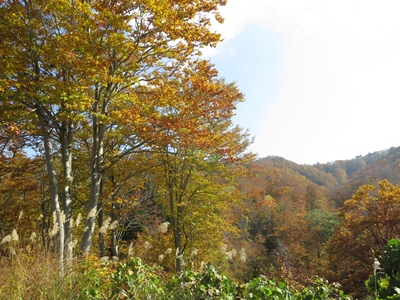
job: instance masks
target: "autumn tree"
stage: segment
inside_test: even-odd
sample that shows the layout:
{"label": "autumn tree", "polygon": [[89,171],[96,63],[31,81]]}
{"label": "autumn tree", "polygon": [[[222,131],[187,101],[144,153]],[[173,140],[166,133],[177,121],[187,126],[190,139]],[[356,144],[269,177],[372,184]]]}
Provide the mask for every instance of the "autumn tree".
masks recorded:
{"label": "autumn tree", "polygon": [[42,179],[41,174],[42,161],[37,159],[29,159],[24,153],[18,152],[11,156],[0,155],[0,238],[6,232],[11,232],[14,228],[18,231],[22,238],[24,233],[30,235],[33,231],[37,232],[37,219],[41,213],[40,201],[41,197],[39,187]]}
{"label": "autumn tree", "polygon": [[[242,231],[242,238],[248,242],[249,247],[254,249],[249,251],[248,259],[246,265],[250,268],[244,273],[256,276],[263,274],[272,274],[296,284],[308,284],[316,273],[320,274],[326,263],[325,246],[326,241],[332,236],[334,228],[337,223],[336,212],[332,210],[331,204],[325,195],[326,188],[313,183],[314,177],[308,178],[309,174],[314,168],[310,166],[302,169],[296,164],[278,157],[267,157],[256,161],[246,166],[247,172],[240,177],[239,187],[243,195],[243,206],[235,212],[239,220],[239,227]],[[323,173],[317,169],[315,173]],[[258,253],[255,257],[250,253]]]}
{"label": "autumn tree", "polygon": [[[72,259],[72,233],[69,225],[72,212],[72,202],[70,190],[73,179],[72,166],[73,134],[77,127],[77,118],[79,114],[89,103],[83,92],[87,83],[87,76],[82,53],[85,49],[81,46],[81,51],[77,51],[77,37],[83,34],[76,29],[83,30],[84,24],[76,25],[80,21],[76,18],[82,15],[86,5],[64,1],[4,1],[0,8],[3,17],[0,24],[2,62],[1,67],[1,88],[4,92],[1,97],[5,110],[23,112],[28,128],[24,128],[33,139],[37,141],[37,145],[43,144],[44,155],[47,169],[52,207],[57,217],[59,232],[58,244],[60,264],[64,261],[64,241],[66,241],[67,261]],[[60,158],[62,168],[60,172],[56,168],[56,158]],[[31,149],[37,149],[33,143]]]}
{"label": "autumn tree", "polygon": [[243,101],[243,96],[234,84],[228,84],[222,79],[218,78],[218,72],[208,61],[198,60],[189,62],[178,69],[172,78],[163,76],[160,72],[160,81],[155,81],[159,86],[153,87],[152,96],[162,100],[157,109],[160,128],[167,128],[160,132],[158,141],[152,144],[152,151],[161,165],[152,176],[157,177],[159,200],[165,211],[164,215],[171,227],[174,249],[176,256],[175,268],[178,272],[182,270],[183,258],[190,247],[196,247],[201,252],[218,249],[223,237],[222,233],[229,227],[229,223],[222,217],[233,192],[232,182],[228,178],[227,164],[248,159],[252,155],[243,153],[249,143],[248,135],[238,127],[233,126],[231,118],[237,103]]}
{"label": "autumn tree", "polygon": [[[26,123],[31,125],[30,134],[43,142],[44,151],[49,179],[51,200],[59,225],[59,257],[63,261],[65,240],[68,261],[72,256],[70,219],[72,215],[72,205],[71,188],[74,183],[73,161],[76,157],[76,131],[89,132],[90,192],[86,204],[86,222],[81,244],[82,254],[88,254],[93,236],[101,183],[108,166],[118,163],[122,157],[133,153],[150,140],[140,128],[150,128],[151,116],[145,116],[157,103],[139,102],[138,93],[143,87],[142,83],[152,81],[158,68],[173,61],[183,62],[198,54],[201,47],[215,45],[221,37],[210,30],[210,20],[214,15],[218,22],[222,20],[217,11],[219,5],[225,5],[225,0],[193,1],[181,1],[177,3],[169,1],[92,1],[88,2],[27,0],[23,1],[10,0],[1,2],[0,40],[1,58],[0,76],[1,101],[11,108],[26,112]],[[127,124],[118,123],[122,119],[130,119],[130,143],[115,135],[115,129]],[[122,145],[116,153],[106,155],[105,142],[109,134],[113,134]],[[59,172],[55,166],[57,159],[62,167]]]}
{"label": "autumn tree", "polygon": [[[118,252],[119,242],[123,239],[133,239],[147,225],[149,216],[155,214],[160,210],[156,207],[151,208],[154,199],[152,185],[153,183],[150,178],[150,172],[157,166],[157,162],[147,153],[136,153],[135,155],[127,156],[122,159],[120,164],[117,164],[107,170],[103,178],[98,205],[99,212],[97,218],[99,225],[99,241],[101,256],[105,255],[106,241],[105,237],[109,235],[109,242],[108,246],[111,256],[118,256]],[[108,228],[107,235],[105,234]]]}
{"label": "autumn tree", "polygon": [[353,196],[344,203],[344,207],[340,209],[339,217],[342,223],[338,228],[329,244],[328,250],[330,257],[330,269],[332,270],[331,279],[341,283],[346,291],[351,292],[354,296],[359,297],[366,294],[365,281],[371,275],[374,258],[374,253],[380,253],[385,247],[388,240],[400,234],[399,216],[400,212],[400,187],[390,184],[387,180],[379,181],[379,189],[372,185],[361,186]]}

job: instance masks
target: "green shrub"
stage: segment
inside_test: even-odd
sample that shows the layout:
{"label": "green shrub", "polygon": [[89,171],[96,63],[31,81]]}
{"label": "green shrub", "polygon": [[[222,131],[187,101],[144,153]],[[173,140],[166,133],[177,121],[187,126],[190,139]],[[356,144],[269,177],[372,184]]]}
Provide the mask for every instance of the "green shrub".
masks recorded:
{"label": "green shrub", "polygon": [[235,284],[223,274],[219,274],[213,266],[209,266],[202,272],[198,273],[191,271],[186,271],[177,276],[174,276],[172,280],[168,285],[168,299],[182,299],[186,300],[203,299],[241,299],[262,300],[267,299],[284,300],[313,300],[311,299],[321,300],[334,299],[343,300],[352,299],[340,290],[340,285],[336,284],[331,284],[316,276],[315,284],[300,291],[293,289],[287,284],[283,282],[276,283],[274,280],[270,280],[263,276],[253,279],[249,282],[244,284]]}
{"label": "green shrub", "polygon": [[232,281],[224,274],[219,274],[214,266],[209,266],[199,273],[188,270],[178,275],[173,277],[171,282],[167,285],[171,299],[224,299],[226,300],[235,299],[235,287]]}
{"label": "green shrub", "polygon": [[385,249],[382,253],[378,261],[375,262],[374,269],[374,274],[366,283],[370,291],[374,292],[376,297],[380,299],[400,299],[400,240],[395,238],[389,240]]}
{"label": "green shrub", "polygon": [[247,299],[261,300],[264,299],[295,299],[295,294],[289,287],[286,283],[282,282],[277,283],[273,280],[269,280],[262,276],[262,277],[255,278],[249,282],[241,286],[241,292],[242,298]]}
{"label": "green shrub", "polygon": [[344,300],[351,299],[351,297],[347,295],[341,290],[341,286],[335,282],[331,284],[319,277],[316,277],[314,286],[306,287],[296,299],[301,300],[318,300],[333,299]]}
{"label": "green shrub", "polygon": [[119,263],[115,271],[111,274],[112,290],[112,298],[117,299],[164,299],[165,297],[164,285],[159,276],[162,272],[161,268],[154,266],[152,267],[144,264],[140,258],[133,258],[123,263]]}
{"label": "green shrub", "polygon": [[[61,274],[55,267],[59,261],[55,258],[44,260],[45,256],[34,257],[17,255],[11,264],[0,261],[0,265],[4,267],[4,272],[0,276],[3,280],[0,284],[0,299],[9,300],[19,299],[60,300],[120,299],[189,300],[203,300],[220,299],[224,300],[247,299],[251,300],[274,299],[302,300],[307,299],[350,299],[343,294],[338,285],[331,284],[317,277],[315,284],[300,291],[295,290],[285,283],[268,279],[262,276],[243,284],[237,284],[225,275],[218,272],[216,268],[211,265],[206,267],[200,272],[186,270],[169,279],[159,266],[150,266],[145,264],[138,258],[131,258],[124,262],[107,261],[103,262],[93,255],[75,262],[73,268]],[[43,260],[49,263],[43,264]]]}
{"label": "green shrub", "polygon": [[266,279],[266,278],[262,276],[258,278],[255,278],[248,283],[241,285],[241,299],[252,299],[256,300],[271,299],[281,300],[279,299],[302,300],[319,300],[336,299],[341,300],[352,299],[340,290],[340,285],[336,284],[331,284],[316,276],[315,284],[300,291],[291,288],[286,283],[282,282],[277,283],[273,280]]}

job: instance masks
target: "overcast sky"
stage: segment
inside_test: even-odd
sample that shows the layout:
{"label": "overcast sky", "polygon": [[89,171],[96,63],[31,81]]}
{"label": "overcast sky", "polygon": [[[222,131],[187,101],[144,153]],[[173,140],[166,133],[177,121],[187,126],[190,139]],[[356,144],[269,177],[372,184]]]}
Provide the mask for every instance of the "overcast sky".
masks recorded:
{"label": "overcast sky", "polygon": [[228,5],[220,10],[225,19],[224,25],[214,27],[226,38],[217,48],[204,52],[215,64],[227,81],[235,81],[246,96],[246,102],[239,105],[235,122],[245,128],[249,128],[256,141],[250,148],[262,157],[270,155],[281,156],[294,162],[311,164],[351,158],[400,145],[400,1],[396,0],[331,0],[228,0]]}

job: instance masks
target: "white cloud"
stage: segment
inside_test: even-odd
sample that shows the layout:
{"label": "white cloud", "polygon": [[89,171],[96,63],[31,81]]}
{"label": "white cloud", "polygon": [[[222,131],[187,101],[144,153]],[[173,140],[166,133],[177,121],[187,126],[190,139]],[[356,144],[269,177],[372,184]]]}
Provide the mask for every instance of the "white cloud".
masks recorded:
{"label": "white cloud", "polygon": [[[284,62],[281,67],[283,74],[280,92],[275,95],[277,104],[273,108],[269,107],[268,119],[263,121],[263,130],[255,129],[258,133],[253,149],[259,151],[261,156],[272,154],[283,156],[294,161],[311,163],[350,158],[356,155],[400,145],[400,136],[397,132],[398,128],[398,112],[400,108],[400,39],[399,35],[400,21],[397,14],[400,10],[400,1],[346,0],[326,1],[314,0],[229,0],[227,6],[220,11],[226,19],[225,24],[215,27],[231,45],[237,35],[250,23],[255,23],[279,34],[284,42]],[[219,51],[227,51],[222,43]],[[239,110],[238,114],[247,114]],[[219,55],[215,51],[212,55]]]}

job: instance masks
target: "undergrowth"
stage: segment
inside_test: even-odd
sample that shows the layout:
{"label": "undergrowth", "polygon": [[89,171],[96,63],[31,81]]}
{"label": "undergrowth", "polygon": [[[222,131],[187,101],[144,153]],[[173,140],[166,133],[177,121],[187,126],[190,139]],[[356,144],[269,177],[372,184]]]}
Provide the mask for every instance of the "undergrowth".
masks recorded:
{"label": "undergrowth", "polygon": [[315,284],[300,291],[291,288],[288,284],[260,277],[243,284],[236,283],[220,272],[213,266],[206,266],[200,271],[187,270],[177,275],[172,276],[167,274],[157,265],[151,266],[144,264],[140,258],[130,258],[123,262],[111,261],[102,261],[93,256],[74,261],[73,267],[63,273],[58,269],[58,260],[50,254],[37,251],[28,253],[19,253],[6,257],[1,257],[0,264],[0,300],[29,299],[70,300],[105,299],[158,299],[168,300],[179,299],[189,300],[206,299],[313,299],[351,299],[343,293],[338,285],[330,284],[320,278],[315,278]]}

